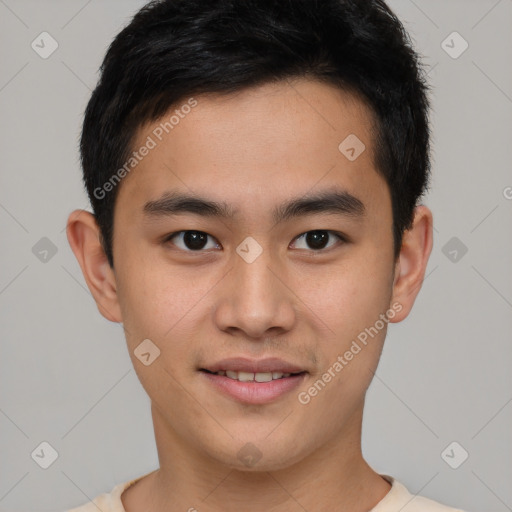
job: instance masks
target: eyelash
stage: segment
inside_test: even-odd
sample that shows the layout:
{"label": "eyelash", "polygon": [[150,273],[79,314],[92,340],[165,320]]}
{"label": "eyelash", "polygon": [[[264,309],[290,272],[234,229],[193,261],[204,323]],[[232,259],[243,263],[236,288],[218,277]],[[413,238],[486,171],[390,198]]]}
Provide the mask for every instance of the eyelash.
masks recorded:
{"label": "eyelash", "polygon": [[[299,239],[303,237],[309,233],[318,232],[323,232],[335,235],[339,240],[343,244],[350,242],[347,237],[343,234],[332,230],[327,230],[317,229],[313,230],[307,231],[301,234],[294,238],[294,241]],[[165,236],[162,242],[166,244],[169,242],[177,235],[190,232],[203,234],[213,238],[215,238],[207,233],[197,230],[180,230],[182,231],[177,231]],[[316,253],[327,252],[335,247],[335,246],[325,248],[321,249],[307,249],[308,252]],[[196,253],[200,254],[206,251],[203,249],[197,250],[183,249],[179,248],[177,249],[184,252],[192,253]]]}

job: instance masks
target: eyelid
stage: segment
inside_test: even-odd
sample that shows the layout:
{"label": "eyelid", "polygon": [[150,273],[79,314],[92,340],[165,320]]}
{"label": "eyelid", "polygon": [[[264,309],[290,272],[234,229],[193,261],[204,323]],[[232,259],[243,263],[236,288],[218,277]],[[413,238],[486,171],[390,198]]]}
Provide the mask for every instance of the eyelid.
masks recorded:
{"label": "eyelid", "polygon": [[[345,244],[349,242],[349,238],[342,233],[334,230],[322,229],[312,229],[314,230],[309,230],[301,234],[296,236],[292,242],[293,243],[298,239],[309,233],[314,232],[320,231],[321,232],[325,232],[336,236],[341,243]],[[319,254],[323,252],[326,253],[340,245],[339,243],[331,246],[327,248],[314,250],[312,249],[304,249],[308,252]]]}
{"label": "eyelid", "polygon": [[[340,243],[324,249],[299,249],[312,253],[320,254],[323,252],[327,253],[332,249],[334,249],[341,244],[346,244],[350,242],[350,239],[343,233],[334,230],[324,229],[311,229],[313,230],[308,230],[296,236],[290,243],[291,244],[305,235],[309,233],[319,231],[328,233],[336,236]],[[181,230],[168,234],[163,237],[162,242],[164,245],[177,235],[188,232],[194,232],[201,233],[215,240],[219,246],[220,244],[214,236],[204,231],[191,229]],[[203,249],[194,251],[193,250],[177,248],[178,251],[197,254],[209,252],[211,250],[205,250]]]}
{"label": "eyelid", "polygon": [[[204,231],[192,229],[187,229],[185,230],[179,230],[164,236],[162,240],[162,244],[167,244],[171,239],[180,234],[189,232],[193,232],[205,234],[206,236],[211,238],[215,240],[218,245],[221,243],[212,235]],[[209,252],[209,250],[205,250],[203,249],[194,251],[194,250],[185,249],[177,248],[177,250],[183,252],[199,254]]]}

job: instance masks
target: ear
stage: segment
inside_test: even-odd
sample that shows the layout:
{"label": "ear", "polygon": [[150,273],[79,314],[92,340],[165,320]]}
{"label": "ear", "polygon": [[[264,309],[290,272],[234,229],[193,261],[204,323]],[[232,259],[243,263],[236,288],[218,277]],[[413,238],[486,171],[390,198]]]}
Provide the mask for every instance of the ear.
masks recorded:
{"label": "ear", "polygon": [[403,307],[389,322],[397,323],[406,318],[411,310],[422,284],[433,243],[433,220],[432,213],[425,205],[416,206],[413,224],[410,229],[404,232],[400,253],[396,263],[393,286],[393,293],[391,304],[398,303]]}
{"label": "ear", "polygon": [[100,231],[94,215],[85,210],[75,210],[69,215],[66,230],[68,241],[79,263],[89,289],[94,298],[100,313],[107,319],[113,322],[121,322],[122,318],[118,300],[115,274],[109,263],[100,241]]}

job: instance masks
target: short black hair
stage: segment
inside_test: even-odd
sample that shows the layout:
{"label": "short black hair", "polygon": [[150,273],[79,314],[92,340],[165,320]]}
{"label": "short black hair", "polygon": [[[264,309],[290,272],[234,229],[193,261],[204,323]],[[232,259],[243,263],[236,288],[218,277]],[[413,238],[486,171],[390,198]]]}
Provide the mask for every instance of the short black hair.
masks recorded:
{"label": "short black hair", "polygon": [[80,147],[84,181],[100,231],[102,245],[111,267],[113,267],[113,212],[119,185],[106,194],[104,186],[129,158],[137,130],[146,123],[158,120],[180,101],[202,93],[231,93],[262,84],[294,78],[307,77],[332,84],[361,98],[370,108],[374,118],[373,135],[374,164],[389,186],[392,204],[394,253],[398,258],[404,230],[411,229],[415,205],[430,185],[430,146],[428,84],[420,59],[403,25],[383,0],[155,0],[142,7],[111,43],[100,68],[100,78],[85,111]]}

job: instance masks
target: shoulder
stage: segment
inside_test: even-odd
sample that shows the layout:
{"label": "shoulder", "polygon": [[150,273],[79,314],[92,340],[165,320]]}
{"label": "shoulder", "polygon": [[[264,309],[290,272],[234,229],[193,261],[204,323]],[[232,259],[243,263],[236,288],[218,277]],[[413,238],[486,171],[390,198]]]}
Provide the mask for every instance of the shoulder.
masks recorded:
{"label": "shoulder", "polygon": [[464,512],[462,509],[455,508],[428,498],[418,495],[411,494],[405,486],[405,485],[389,475],[380,475],[390,482],[392,486],[389,492],[370,512],[394,512],[399,509],[402,512]]}
{"label": "shoulder", "polygon": [[105,492],[97,496],[93,500],[75,508],[67,510],[66,512],[125,512],[120,495],[130,486],[145,476],[144,475],[137,478],[118,484],[109,493]]}
{"label": "shoulder", "polygon": [[455,508],[441,503],[425,497],[417,495],[411,495],[411,499],[404,505],[403,512],[465,512],[461,509]]}
{"label": "shoulder", "polygon": [[67,510],[66,512],[98,512],[99,509],[103,512],[113,512],[114,509],[111,508],[111,504],[110,493],[102,493],[92,500],[78,507]]}
{"label": "shoulder", "polygon": [[115,503],[113,497],[116,487],[112,492],[108,493],[103,493],[99,495],[93,500],[75,508],[67,510],[66,512],[98,512],[99,509],[103,512],[125,512],[123,508],[119,508]]}

